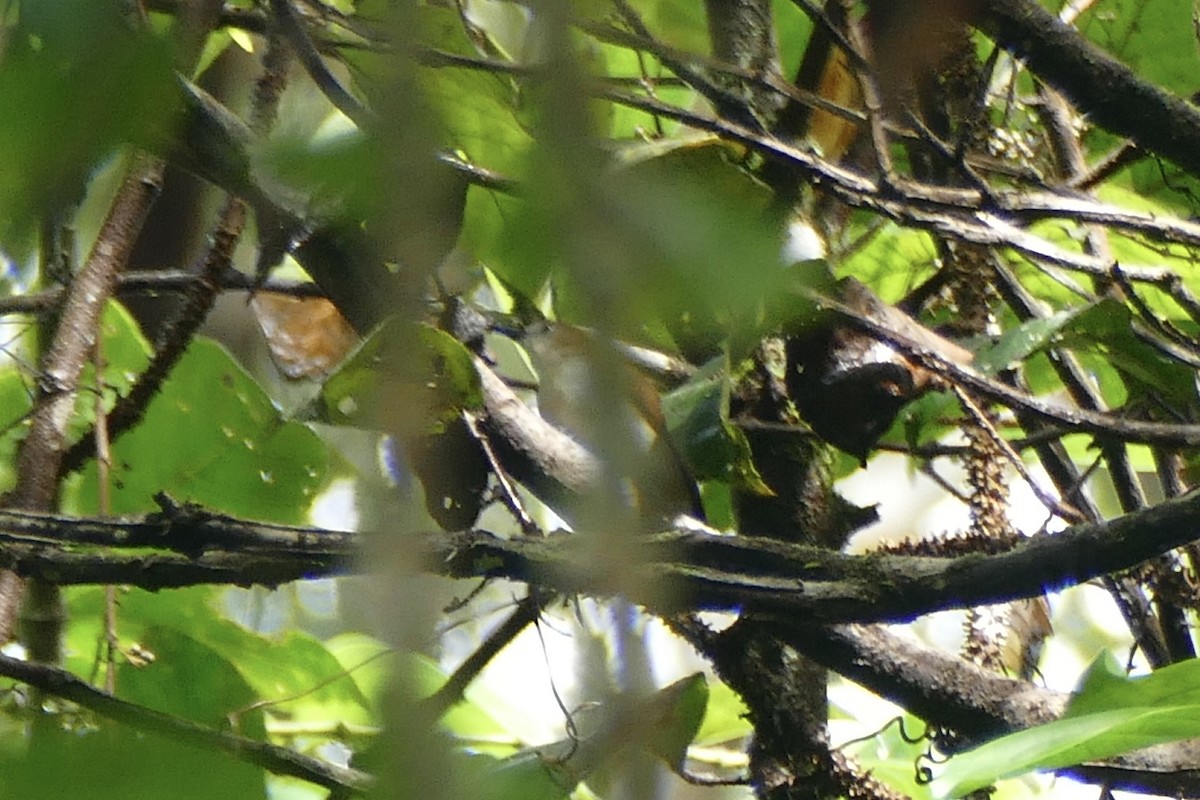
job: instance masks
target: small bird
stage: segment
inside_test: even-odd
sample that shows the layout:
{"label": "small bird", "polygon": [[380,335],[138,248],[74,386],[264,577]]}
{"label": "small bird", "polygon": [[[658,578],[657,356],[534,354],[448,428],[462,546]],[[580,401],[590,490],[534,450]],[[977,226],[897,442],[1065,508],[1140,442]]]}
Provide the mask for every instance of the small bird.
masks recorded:
{"label": "small bird", "polygon": [[670,440],[656,384],[649,376],[637,369],[617,345],[585,329],[561,323],[538,323],[526,327],[521,340],[538,374],[538,410],[545,419],[599,456],[611,468],[615,486],[624,503],[649,525],[657,525],[681,515],[702,517],[698,490],[682,458]]}
{"label": "small bird", "polygon": [[[824,314],[788,341],[788,391],[802,416],[822,439],[859,459],[863,464],[880,438],[886,433],[903,407],[936,384],[935,375],[912,361],[890,343],[850,325],[835,314]],[[900,310],[881,301],[869,288],[852,279],[842,279],[834,289],[835,298],[849,309],[958,364],[970,364],[973,353],[927,329]]]}

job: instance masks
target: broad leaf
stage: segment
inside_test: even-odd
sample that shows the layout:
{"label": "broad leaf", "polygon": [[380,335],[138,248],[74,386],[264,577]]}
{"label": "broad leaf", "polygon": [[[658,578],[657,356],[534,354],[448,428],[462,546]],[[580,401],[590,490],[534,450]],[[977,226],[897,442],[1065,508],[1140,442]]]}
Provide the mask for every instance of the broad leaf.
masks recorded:
{"label": "broad leaf", "polygon": [[762,493],[770,493],[754,466],[749,445],[744,434],[728,421],[729,385],[725,359],[715,359],[700,373],[678,388],[662,396],[662,406],[671,438],[684,458],[694,478],[701,481],[714,479],[734,483]]}
{"label": "broad leaf", "polygon": [[1081,313],[1079,309],[1040,318],[1032,319],[1006,331],[993,343],[976,351],[972,366],[987,375],[994,375],[1004,370],[1017,367],[1032,355],[1054,345],[1061,340],[1060,331]]}
{"label": "broad leaf", "polygon": [[1010,734],[952,758],[943,773],[934,780],[932,788],[937,798],[957,797],[1005,778],[1036,770],[1052,770],[1103,759],[1157,744],[1200,736],[1200,663],[1194,659],[1164,668],[1144,677],[1124,678],[1112,655],[1105,652],[1094,662],[1063,717],[1055,722]]}
{"label": "broad leaf", "polygon": [[1002,779],[1037,770],[1052,770],[1103,759],[1152,745],[1200,736],[1200,705],[1171,706],[1158,707],[1128,707],[1070,717],[1003,737],[971,751],[953,757],[942,774],[935,778],[931,788],[936,798],[958,797]]}
{"label": "broad leaf", "polygon": [[660,713],[652,720],[653,727],[648,745],[650,750],[670,766],[677,769],[682,767],[688,747],[696,738],[706,714],[709,697],[708,683],[703,673],[696,673],[679,680],[659,692],[652,707]]}
{"label": "broad leaf", "polygon": [[[252,693],[247,700],[207,698],[206,702],[219,702],[219,719],[256,701],[269,701],[272,712],[296,721],[329,723],[332,731],[337,724],[364,724],[372,721],[369,702],[341,662],[318,639],[295,629],[279,636],[265,636],[246,629],[219,615],[220,590],[208,586],[152,593],[136,590],[120,595],[120,635],[124,647],[136,642],[141,649],[153,651],[154,661],[141,669],[148,671],[185,657],[171,650],[185,640],[210,651],[210,658],[231,666]],[[72,665],[78,669],[87,669],[101,632],[103,593],[95,588],[75,590],[72,595],[74,657]]]}
{"label": "broad leaf", "polygon": [[5,31],[0,72],[0,107],[22,111],[0,115],[0,243],[11,252],[48,215],[66,212],[81,198],[89,173],[126,141],[145,143],[163,136],[170,123],[177,96],[168,43],[127,26],[120,4],[99,2],[26,2],[20,3],[20,24]]}
{"label": "broad leaf", "polygon": [[470,352],[449,334],[431,327],[392,319],[380,326],[327,380],[321,392],[319,412],[322,418],[333,423],[382,430],[408,437],[440,433],[465,410],[477,408],[483,403],[479,381]]}
{"label": "broad leaf", "polygon": [[[309,506],[324,481],[328,462],[327,448],[311,430],[301,424],[284,420],[266,393],[224,349],[211,340],[196,338],[147,408],[143,421],[113,443],[110,514],[144,513],[158,508],[153,496],[164,491],[180,502],[193,502],[239,516],[285,522],[303,522]],[[93,513],[97,507],[96,468],[93,462],[68,482],[64,505],[74,513]]]}

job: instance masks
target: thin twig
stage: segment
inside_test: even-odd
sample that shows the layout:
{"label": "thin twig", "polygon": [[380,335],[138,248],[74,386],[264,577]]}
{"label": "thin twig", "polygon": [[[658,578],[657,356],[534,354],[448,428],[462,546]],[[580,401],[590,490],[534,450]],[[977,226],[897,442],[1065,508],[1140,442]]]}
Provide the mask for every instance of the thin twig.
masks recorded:
{"label": "thin twig", "polygon": [[271,0],[271,7],[280,30],[290,44],[309,76],[329,101],[359,127],[366,129],[374,123],[374,115],[368,107],[352,95],[329,70],[317,48],[314,44],[290,0]]}
{"label": "thin twig", "polygon": [[313,695],[326,687],[348,679],[357,671],[380,659],[394,655],[395,651],[389,648],[378,652],[317,682],[287,696],[267,699],[261,699],[230,712],[225,716],[234,731],[240,727],[241,720],[249,713],[286,704]]}
{"label": "thin twig", "polygon": [[[1147,625],[1145,621],[1149,610],[1139,587],[1132,580],[1107,577],[1102,583],[1113,597],[1138,645],[1152,664],[1164,664],[1168,655],[1165,643],[1155,627]],[[1074,498],[1077,506],[1092,520],[1100,520],[1099,511],[1081,489],[1099,462],[1095,462],[1084,475],[1080,475],[1060,443],[1039,448],[1037,452],[1046,470],[1064,498]],[[1120,443],[1105,437],[1100,439],[1102,454],[1127,511],[1145,504],[1136,475],[1132,472],[1125,449]],[[1075,401],[1089,409],[1103,409],[1102,401],[1091,388],[1078,362],[1068,353],[1054,352],[1051,359],[1052,365]],[[1039,307],[1003,263],[994,259],[993,263],[1000,293],[1019,319],[1030,319],[1041,315]],[[1029,427],[1028,415],[1018,413],[1024,424]]]}
{"label": "thin twig", "polygon": [[[93,359],[95,376],[94,416],[96,420],[93,433],[97,457],[97,481],[98,513],[102,518],[111,515],[111,478],[110,471],[112,462],[106,412],[104,405],[104,383],[105,365],[102,332],[98,330]],[[104,587],[104,617],[103,621],[104,657],[104,688],[110,695],[116,690],[116,656],[119,651],[119,641],[117,633],[117,613],[116,588],[110,584]]]}
{"label": "thin twig", "polygon": [[469,412],[462,413],[471,434],[481,446],[499,485],[501,500],[516,520],[524,534],[532,535],[540,532],[540,528],[526,510],[518,494],[514,485],[485,432],[481,428],[475,416]]}
{"label": "thin twig", "polygon": [[[843,202],[914,227],[930,230],[940,235],[977,244],[1012,248],[1036,262],[1047,262],[1094,275],[1108,275],[1112,262],[1067,250],[1025,230],[1015,223],[1057,218],[1102,224],[1116,229],[1137,232],[1159,240],[1200,246],[1200,224],[1128,210],[1057,192],[1021,190],[993,190],[990,211],[978,190],[933,185],[906,178],[901,192],[887,194],[876,180],[822,158],[813,152],[722,119],[674,106],[655,99],[599,86],[594,95],[619,104],[675,120],[696,129],[706,131],[786,161],[825,186]],[[1131,279],[1157,282],[1169,279],[1170,269],[1123,265]]]}
{"label": "thin twig", "polygon": [[462,700],[465,690],[500,651],[509,645],[527,627],[535,622],[545,608],[557,595],[532,588],[528,594],[518,602],[512,613],[480,643],[437,691],[418,705],[417,712],[430,720],[440,719],[450,708]]}
{"label": "thin twig", "polygon": [[849,52],[857,53],[865,59],[866,66],[856,71],[865,108],[875,162],[880,174],[880,189],[886,191],[897,187],[898,178],[891,156],[891,146],[885,126],[886,111],[866,37],[858,21],[848,19],[847,24],[849,42],[851,46]]}
{"label": "thin twig", "polygon": [[1148,306],[1135,287],[1124,274],[1119,265],[1115,265],[1112,271],[1115,283],[1125,292],[1126,297],[1145,324],[1167,339],[1174,342],[1195,354],[1200,356],[1200,346],[1195,338],[1186,334]]}

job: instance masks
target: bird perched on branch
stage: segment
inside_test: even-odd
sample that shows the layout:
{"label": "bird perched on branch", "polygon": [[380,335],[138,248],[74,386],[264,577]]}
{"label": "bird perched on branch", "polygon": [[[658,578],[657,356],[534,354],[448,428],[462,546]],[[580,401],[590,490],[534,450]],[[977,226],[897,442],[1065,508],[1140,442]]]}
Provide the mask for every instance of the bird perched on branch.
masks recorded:
{"label": "bird perched on branch", "polygon": [[610,469],[614,493],[648,525],[655,526],[681,515],[702,516],[698,491],[682,458],[669,438],[656,384],[648,375],[635,367],[619,346],[587,330],[566,324],[539,322],[527,327],[519,336],[538,374],[538,404],[540,415],[600,457]]}
{"label": "bird perched on branch", "polygon": [[[819,314],[817,319],[788,341],[788,391],[804,419],[822,439],[863,461],[891,425],[903,406],[935,385],[934,374],[906,357],[894,344],[854,326],[851,321],[832,311]],[[843,305],[846,310],[958,364],[970,364],[974,354],[924,327],[896,307],[884,303],[864,285],[850,278],[839,282],[831,299]]]}

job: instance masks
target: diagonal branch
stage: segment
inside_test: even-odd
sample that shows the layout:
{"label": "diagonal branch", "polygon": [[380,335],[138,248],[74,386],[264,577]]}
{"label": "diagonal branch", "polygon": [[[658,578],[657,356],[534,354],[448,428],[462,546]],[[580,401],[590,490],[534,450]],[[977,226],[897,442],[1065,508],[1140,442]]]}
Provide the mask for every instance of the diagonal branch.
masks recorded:
{"label": "diagonal branch", "polygon": [[340,767],[280,746],[217,730],[120,699],[98,689],[63,669],[19,660],[0,654],[0,675],[19,681],[49,694],[71,701],[100,715],[140,731],[160,734],[201,749],[225,753],[237,759],[263,768],[275,774],[295,777],[335,791],[365,793],[372,785],[372,777],[355,769]]}
{"label": "diagonal branch", "polygon": [[298,57],[310,77],[330,102],[340,111],[361,128],[367,127],[375,121],[370,109],[353,96],[330,71],[305,27],[298,13],[289,0],[271,0],[271,6],[277,25]]}
{"label": "diagonal branch", "polygon": [[[127,395],[118,398],[105,423],[110,438],[115,440],[140,423],[150,403],[183,355],[211,310],[220,291],[220,276],[237,271],[232,268],[234,253],[246,224],[247,204],[233,196],[228,196],[209,239],[209,246],[195,280],[183,294],[182,301],[155,341],[153,358]],[[284,86],[288,63],[287,52],[280,41],[272,37],[263,58],[262,70],[255,84],[251,128],[258,135],[265,136],[273,126]],[[96,453],[96,437],[85,433],[66,453],[59,468],[62,474],[78,469]],[[260,262],[271,246],[272,233],[266,219],[258,219]]]}
{"label": "diagonal branch", "polygon": [[[790,163],[849,205],[875,213],[887,219],[974,244],[1010,248],[1037,262],[1049,263],[1096,275],[1111,275],[1113,261],[1065,249],[1020,227],[1017,222],[1030,223],[1051,218],[1106,225],[1115,229],[1143,234],[1153,239],[1192,245],[1200,244],[1200,225],[1103,204],[1072,193],[1048,191],[994,190],[986,197],[977,189],[945,187],[905,179],[901,192],[885,192],[878,182],[854,170],[834,164],[813,152],[727,120],[691,111],[652,98],[609,87],[599,87],[594,95],[612,102],[671,119]],[[1162,281],[1169,272],[1160,268],[1121,267],[1137,280]]]}
{"label": "diagonal branch", "polygon": [[[17,484],[7,498],[7,505],[33,510],[48,510],[53,506],[58,487],[58,478],[83,369],[95,344],[100,316],[149,211],[161,188],[164,165],[161,159],[136,154],[86,263],[70,284],[52,343],[41,367],[37,395],[29,420],[29,429],[18,450],[16,460]],[[0,642],[7,642],[13,635],[22,588],[9,574],[0,574]],[[53,660],[57,636],[57,629],[44,636],[45,647],[36,647],[39,660]]]}
{"label": "diagonal branch", "polygon": [[417,708],[417,714],[425,714],[431,719],[438,719],[462,699],[467,688],[479,675],[487,665],[523,631],[537,620],[543,610],[555,599],[556,595],[534,590],[518,601],[516,607],[508,617],[480,643],[437,691],[421,701]]}
{"label": "diagonal branch", "polygon": [[1200,425],[1164,423],[1131,418],[1094,410],[1058,406],[1030,395],[946,358],[902,333],[839,302],[811,292],[812,299],[825,309],[835,313],[857,327],[899,348],[929,369],[976,393],[1042,420],[1063,425],[1069,430],[1089,433],[1101,438],[1115,438],[1126,442],[1170,446],[1200,446]]}
{"label": "diagonal branch", "polygon": [[1115,133],[1129,137],[1145,149],[1166,157],[1195,175],[1200,175],[1200,108],[1138,77],[1126,66],[1085,39],[1078,31],[1032,0],[980,0],[981,16],[976,25],[1016,56],[1025,60],[1028,68],[1068,98],[1097,124]]}

